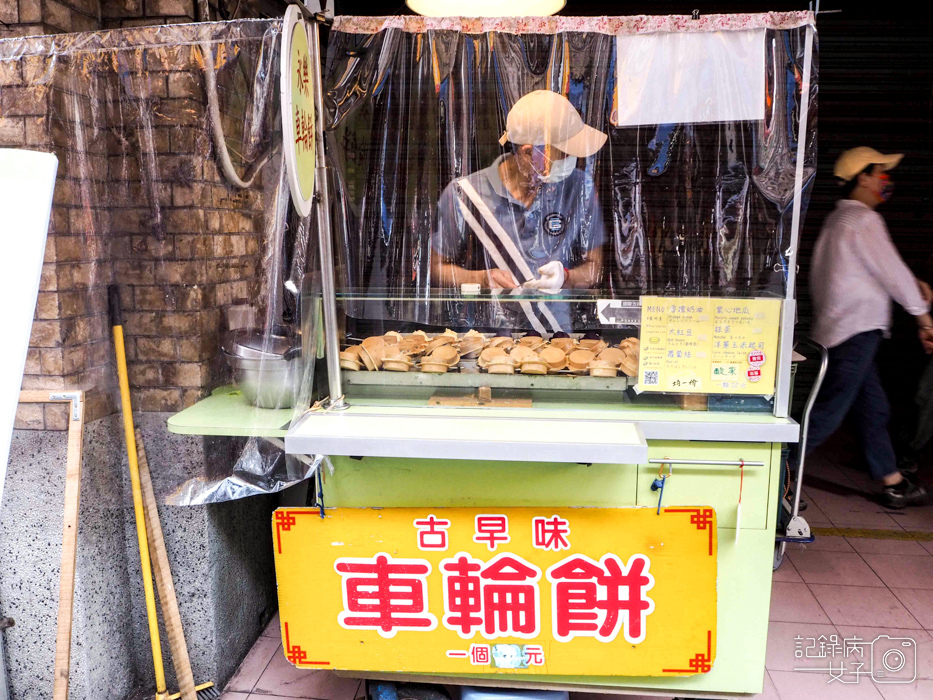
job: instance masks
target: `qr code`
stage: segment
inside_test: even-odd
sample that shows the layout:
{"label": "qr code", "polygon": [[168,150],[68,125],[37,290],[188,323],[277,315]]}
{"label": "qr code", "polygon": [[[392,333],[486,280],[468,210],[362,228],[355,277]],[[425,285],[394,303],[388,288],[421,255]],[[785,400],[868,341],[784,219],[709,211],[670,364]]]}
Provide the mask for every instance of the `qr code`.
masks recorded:
{"label": "qr code", "polygon": [[647,386],[655,385],[655,386],[659,384],[659,370],[646,370],[644,373],[643,384]]}

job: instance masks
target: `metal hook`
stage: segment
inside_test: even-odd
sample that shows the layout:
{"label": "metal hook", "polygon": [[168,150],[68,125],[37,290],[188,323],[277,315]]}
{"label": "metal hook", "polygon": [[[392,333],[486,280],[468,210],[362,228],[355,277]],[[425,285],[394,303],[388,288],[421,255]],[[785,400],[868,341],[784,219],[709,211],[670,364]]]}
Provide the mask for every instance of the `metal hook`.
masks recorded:
{"label": "metal hook", "polygon": [[318,485],[317,504],[319,507],[321,520],[325,518],[325,511],[323,487],[323,464],[318,466],[316,477],[317,475],[317,487]]}
{"label": "metal hook", "polygon": [[692,19],[695,20],[699,20],[700,16],[700,10],[695,8],[692,12]]}
{"label": "metal hook", "polygon": [[[670,478],[673,473],[673,462],[664,462],[660,464],[658,478]],[[666,477],[663,476],[663,470],[665,463],[667,464],[668,468],[668,473]]]}

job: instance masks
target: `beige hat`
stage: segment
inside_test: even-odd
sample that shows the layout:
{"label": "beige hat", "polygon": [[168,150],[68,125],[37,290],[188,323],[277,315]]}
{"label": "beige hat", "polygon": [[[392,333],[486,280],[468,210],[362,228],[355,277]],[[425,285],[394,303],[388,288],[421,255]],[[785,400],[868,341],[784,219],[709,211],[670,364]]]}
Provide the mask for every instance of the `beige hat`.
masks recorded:
{"label": "beige hat", "polygon": [[536,90],[522,97],[514,104],[507,116],[506,130],[500,140],[500,144],[510,141],[520,145],[551,145],[570,156],[589,157],[598,151],[608,138],[606,134],[584,123],[579,113],[565,96],[549,90]]}
{"label": "beige hat", "polygon": [[843,152],[836,161],[834,172],[835,176],[845,181],[850,181],[870,165],[882,165],[885,171],[892,169],[898,165],[904,154],[893,154],[885,155],[870,147],[857,147]]}

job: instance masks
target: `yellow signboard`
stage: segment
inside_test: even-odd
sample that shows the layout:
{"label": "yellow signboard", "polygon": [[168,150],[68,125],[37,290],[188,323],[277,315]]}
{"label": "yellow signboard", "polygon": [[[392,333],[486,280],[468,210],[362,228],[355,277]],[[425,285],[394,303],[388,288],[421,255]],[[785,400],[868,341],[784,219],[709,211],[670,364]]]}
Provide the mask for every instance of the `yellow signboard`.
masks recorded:
{"label": "yellow signboard", "polygon": [[284,652],[293,665],[304,668],[430,673],[682,676],[708,672],[714,663],[716,644],[716,512],[710,507],[670,507],[659,510],[647,508],[513,508],[495,509],[447,508],[332,509],[321,519],[318,509],[290,508],[277,510],[272,521]]}
{"label": "yellow signboard", "polygon": [[640,356],[638,380],[640,390],[685,393],[771,395],[774,391],[781,301],[777,299],[646,297],[642,297]]}
{"label": "yellow signboard", "polygon": [[310,214],[314,191],[316,132],[314,96],[314,81],[319,79],[318,74],[319,69],[311,54],[308,37],[308,26],[302,17],[298,7],[291,6],[287,9],[283,22],[283,41],[281,63],[281,101],[283,110],[282,129],[287,173],[293,204],[301,217]]}

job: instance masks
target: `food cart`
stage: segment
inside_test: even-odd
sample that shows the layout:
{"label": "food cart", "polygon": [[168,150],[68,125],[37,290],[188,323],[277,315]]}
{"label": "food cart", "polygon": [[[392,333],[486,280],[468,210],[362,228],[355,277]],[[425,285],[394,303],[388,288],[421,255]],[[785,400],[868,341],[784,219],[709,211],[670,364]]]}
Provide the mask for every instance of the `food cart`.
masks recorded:
{"label": "food cart", "polygon": [[[798,440],[798,425],[789,416],[798,238],[815,169],[816,39],[811,12],[721,16],[521,19],[336,18],[322,76],[317,76],[318,26],[292,16],[283,29],[286,44],[305,27],[314,93],[303,93],[301,48],[283,50],[283,71],[310,106],[283,110],[298,126],[283,126],[286,142],[309,137],[303,109],[326,124],[312,153],[321,274],[306,277],[303,300],[305,354],[326,358],[328,395],[313,404],[306,389],[283,443],[290,456],[328,456],[313,508],[279,508],[272,524],[284,649],[293,665],[379,679],[699,696],[756,694],[762,689],[777,517],[782,495],[782,446]],[[523,153],[534,168],[536,141],[522,136],[515,105],[537,90],[567,101],[588,128],[605,135],[603,147],[582,155],[564,140],[560,181],[541,170],[530,204],[518,195]],[[562,284],[536,284],[554,259],[563,264]],[[292,196],[308,208],[308,185],[295,176]],[[515,284],[502,289],[491,269],[510,270]],[[511,237],[497,228],[505,216],[524,233]],[[564,259],[554,250],[572,232],[577,236]],[[535,209],[545,195],[564,204]],[[596,260],[593,276],[577,272]]]}

